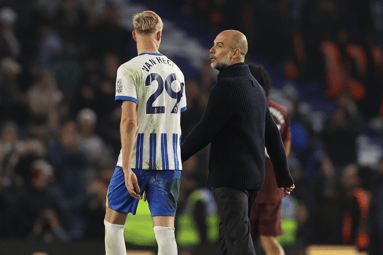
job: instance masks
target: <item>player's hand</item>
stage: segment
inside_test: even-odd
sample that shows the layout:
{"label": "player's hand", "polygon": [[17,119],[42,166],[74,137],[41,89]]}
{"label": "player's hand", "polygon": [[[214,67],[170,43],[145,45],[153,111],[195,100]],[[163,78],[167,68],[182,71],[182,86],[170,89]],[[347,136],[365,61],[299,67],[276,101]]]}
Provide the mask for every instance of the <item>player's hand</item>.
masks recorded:
{"label": "player's hand", "polygon": [[129,169],[128,171],[124,172],[125,180],[125,184],[127,189],[131,196],[137,199],[142,199],[142,196],[138,193],[140,193],[140,188],[138,184],[137,176],[136,175],[133,171]]}
{"label": "player's hand", "polygon": [[284,193],[284,197],[286,197],[286,196],[291,194],[291,193],[295,187],[295,184],[292,185],[288,187],[283,187],[279,188],[282,189]]}

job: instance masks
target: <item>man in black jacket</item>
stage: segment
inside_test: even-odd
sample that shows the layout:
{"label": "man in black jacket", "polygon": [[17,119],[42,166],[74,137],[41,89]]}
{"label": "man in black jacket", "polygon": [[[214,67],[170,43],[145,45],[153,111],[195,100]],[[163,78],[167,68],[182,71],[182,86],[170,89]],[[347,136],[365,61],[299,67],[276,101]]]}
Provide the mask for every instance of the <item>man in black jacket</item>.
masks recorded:
{"label": "man in black jacket", "polygon": [[227,30],[220,33],[214,40],[214,45],[210,50],[210,56],[212,63],[212,67],[220,71],[217,82],[211,90],[207,107],[200,121],[182,144],[181,151],[182,162],[187,160],[191,156],[205,147],[210,143],[208,186],[212,188],[217,205],[220,218],[220,247],[219,254],[226,254],[251,255],[255,254],[252,240],[250,235],[249,212],[256,197],[264,182],[265,170],[265,145],[272,161],[278,186],[283,189],[285,197],[294,189],[294,182],[288,170],[286,155],[279,131],[269,111],[265,92],[252,75],[248,67],[244,62],[247,51],[247,39],[241,32],[233,30]]}

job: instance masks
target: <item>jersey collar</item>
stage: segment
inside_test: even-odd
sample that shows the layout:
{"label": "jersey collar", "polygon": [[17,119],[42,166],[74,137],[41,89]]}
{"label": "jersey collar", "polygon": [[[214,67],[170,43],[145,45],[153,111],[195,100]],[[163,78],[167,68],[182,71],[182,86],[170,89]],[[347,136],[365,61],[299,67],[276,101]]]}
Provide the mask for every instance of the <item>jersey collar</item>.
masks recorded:
{"label": "jersey collar", "polygon": [[139,56],[144,55],[150,55],[163,56],[161,53],[148,53],[144,52],[144,53],[139,54]]}

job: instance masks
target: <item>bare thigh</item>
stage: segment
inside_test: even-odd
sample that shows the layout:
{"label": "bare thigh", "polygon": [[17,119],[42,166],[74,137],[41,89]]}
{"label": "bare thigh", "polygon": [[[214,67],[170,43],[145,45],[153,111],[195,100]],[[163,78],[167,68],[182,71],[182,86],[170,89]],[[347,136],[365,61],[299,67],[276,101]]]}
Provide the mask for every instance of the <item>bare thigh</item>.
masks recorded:
{"label": "bare thigh", "polygon": [[128,213],[120,213],[109,208],[106,208],[105,220],[110,223],[113,224],[125,225]]}

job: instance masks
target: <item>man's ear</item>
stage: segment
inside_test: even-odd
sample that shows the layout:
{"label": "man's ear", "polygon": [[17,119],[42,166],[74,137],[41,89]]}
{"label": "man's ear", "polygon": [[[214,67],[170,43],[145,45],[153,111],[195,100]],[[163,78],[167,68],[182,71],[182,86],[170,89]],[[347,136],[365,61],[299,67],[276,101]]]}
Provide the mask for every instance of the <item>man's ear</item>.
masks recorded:
{"label": "man's ear", "polygon": [[233,50],[233,53],[232,58],[235,59],[239,57],[240,57],[240,50],[241,49],[237,48]]}
{"label": "man's ear", "polygon": [[161,39],[161,33],[163,32],[159,31],[157,33],[157,40],[160,41]]}
{"label": "man's ear", "polygon": [[136,33],[134,29],[132,32],[132,36],[135,41],[136,41]]}

